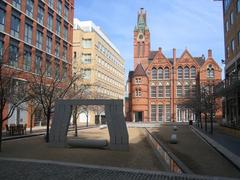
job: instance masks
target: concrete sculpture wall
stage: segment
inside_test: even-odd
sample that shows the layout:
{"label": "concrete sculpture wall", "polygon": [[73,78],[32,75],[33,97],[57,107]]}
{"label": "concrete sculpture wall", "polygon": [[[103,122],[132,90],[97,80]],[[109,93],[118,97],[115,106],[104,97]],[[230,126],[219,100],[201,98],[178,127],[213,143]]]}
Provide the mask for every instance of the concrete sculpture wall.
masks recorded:
{"label": "concrete sculpture wall", "polygon": [[128,150],[129,140],[128,133],[126,123],[124,119],[123,110],[123,100],[104,100],[100,99],[96,100],[89,100],[59,100],[56,102],[54,115],[50,131],[50,142],[51,146],[60,147],[65,147],[67,144],[67,134],[71,116],[72,106],[79,105],[105,105],[105,111],[108,128],[110,137],[110,149],[115,150]]}

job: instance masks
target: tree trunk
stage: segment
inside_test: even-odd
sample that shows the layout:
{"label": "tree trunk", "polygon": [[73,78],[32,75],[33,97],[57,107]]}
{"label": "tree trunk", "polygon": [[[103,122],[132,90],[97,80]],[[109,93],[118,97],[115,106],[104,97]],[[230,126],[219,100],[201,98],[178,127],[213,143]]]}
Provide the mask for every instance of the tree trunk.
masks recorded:
{"label": "tree trunk", "polygon": [[200,111],[198,116],[199,116],[200,125],[201,129],[203,128],[201,115],[201,113]]}
{"label": "tree trunk", "polygon": [[205,130],[207,133],[207,114],[205,114]]}
{"label": "tree trunk", "polygon": [[34,113],[31,111],[30,124],[30,133],[32,133],[32,128],[33,124],[32,126],[33,118]]}
{"label": "tree trunk", "polygon": [[211,127],[211,131],[210,131],[212,135],[213,133],[213,113],[211,108],[210,121]]}
{"label": "tree trunk", "polygon": [[78,136],[77,123],[77,105],[74,109],[73,118],[74,127],[75,131],[75,135],[73,136],[77,137]]}
{"label": "tree trunk", "polygon": [[2,129],[3,121],[2,119],[3,115],[2,117],[3,113],[1,113],[0,118],[0,129],[1,127],[0,134],[0,153],[2,150]]}
{"label": "tree trunk", "polygon": [[50,114],[51,116],[50,111],[48,111],[47,118],[47,126],[46,135],[46,139],[45,139],[48,144],[49,141],[49,133],[50,119]]}

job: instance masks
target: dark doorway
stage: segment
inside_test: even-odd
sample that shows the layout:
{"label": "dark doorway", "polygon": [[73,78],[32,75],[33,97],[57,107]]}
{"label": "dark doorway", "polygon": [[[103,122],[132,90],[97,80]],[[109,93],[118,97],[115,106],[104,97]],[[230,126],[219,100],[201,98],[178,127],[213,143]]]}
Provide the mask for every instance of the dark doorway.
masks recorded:
{"label": "dark doorway", "polygon": [[143,112],[135,112],[135,122],[142,122],[143,120]]}

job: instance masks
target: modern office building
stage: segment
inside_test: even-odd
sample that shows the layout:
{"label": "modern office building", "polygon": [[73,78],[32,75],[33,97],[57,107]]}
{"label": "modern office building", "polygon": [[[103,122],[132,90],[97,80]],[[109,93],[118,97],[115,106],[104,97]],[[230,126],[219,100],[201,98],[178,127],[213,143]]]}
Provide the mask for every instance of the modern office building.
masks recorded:
{"label": "modern office building", "polygon": [[[192,113],[190,109],[184,108],[180,105],[186,100],[196,97],[199,88],[204,85],[211,85],[212,87],[221,80],[221,69],[212,56],[212,51],[208,49],[208,55],[206,59],[205,56],[193,57],[187,49],[182,54],[180,57],[176,57],[176,49],[173,49],[173,57],[167,58],[160,47],[157,51],[151,51],[150,44],[151,44],[150,33],[147,23],[146,13],[143,8],[139,12],[137,18],[137,24],[134,30],[134,71],[129,71],[128,84],[129,91],[128,104],[129,109],[126,113],[126,120],[136,122],[158,122],[162,123],[171,122],[187,122],[196,118],[194,113]],[[221,117],[221,113],[220,111],[216,113],[216,118]]]}
{"label": "modern office building", "polygon": [[91,96],[91,98],[118,99],[124,99],[125,86],[124,85],[124,60],[121,56],[119,50],[115,46],[109,39],[102,30],[91,21],[81,21],[77,19],[74,19],[73,45],[73,73],[81,73],[83,76],[83,81],[82,83],[88,85]]}
{"label": "modern office building", "polygon": [[[10,69],[22,72],[21,80],[27,80],[29,74],[38,74],[42,71],[46,71],[47,77],[52,78],[58,77],[65,78],[71,76],[72,54],[72,39],[74,8],[74,0],[0,0],[0,55],[4,55],[3,61]],[[27,103],[16,110],[13,115],[8,121],[7,124],[16,123],[21,119],[29,125],[30,114],[31,112]],[[39,110],[36,114],[34,121],[35,126],[43,124],[41,117],[40,118],[41,111]]]}
{"label": "modern office building", "polygon": [[[240,0],[223,0],[223,10],[224,28],[225,50],[225,80],[222,85],[222,90],[224,87],[224,91],[220,91],[224,97],[225,113],[225,122],[228,126],[236,128],[240,128]],[[221,90],[220,86],[218,90]]]}

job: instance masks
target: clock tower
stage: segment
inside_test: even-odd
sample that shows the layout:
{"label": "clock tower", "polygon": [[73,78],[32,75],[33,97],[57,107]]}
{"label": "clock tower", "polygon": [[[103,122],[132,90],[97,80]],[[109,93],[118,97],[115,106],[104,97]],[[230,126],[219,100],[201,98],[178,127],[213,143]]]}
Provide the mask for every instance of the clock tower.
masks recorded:
{"label": "clock tower", "polygon": [[148,65],[148,59],[150,51],[150,34],[149,30],[147,26],[146,15],[146,13],[142,7],[138,13],[137,24],[135,27],[134,32],[134,69],[136,68],[138,64],[142,64],[142,65],[145,71]]}

